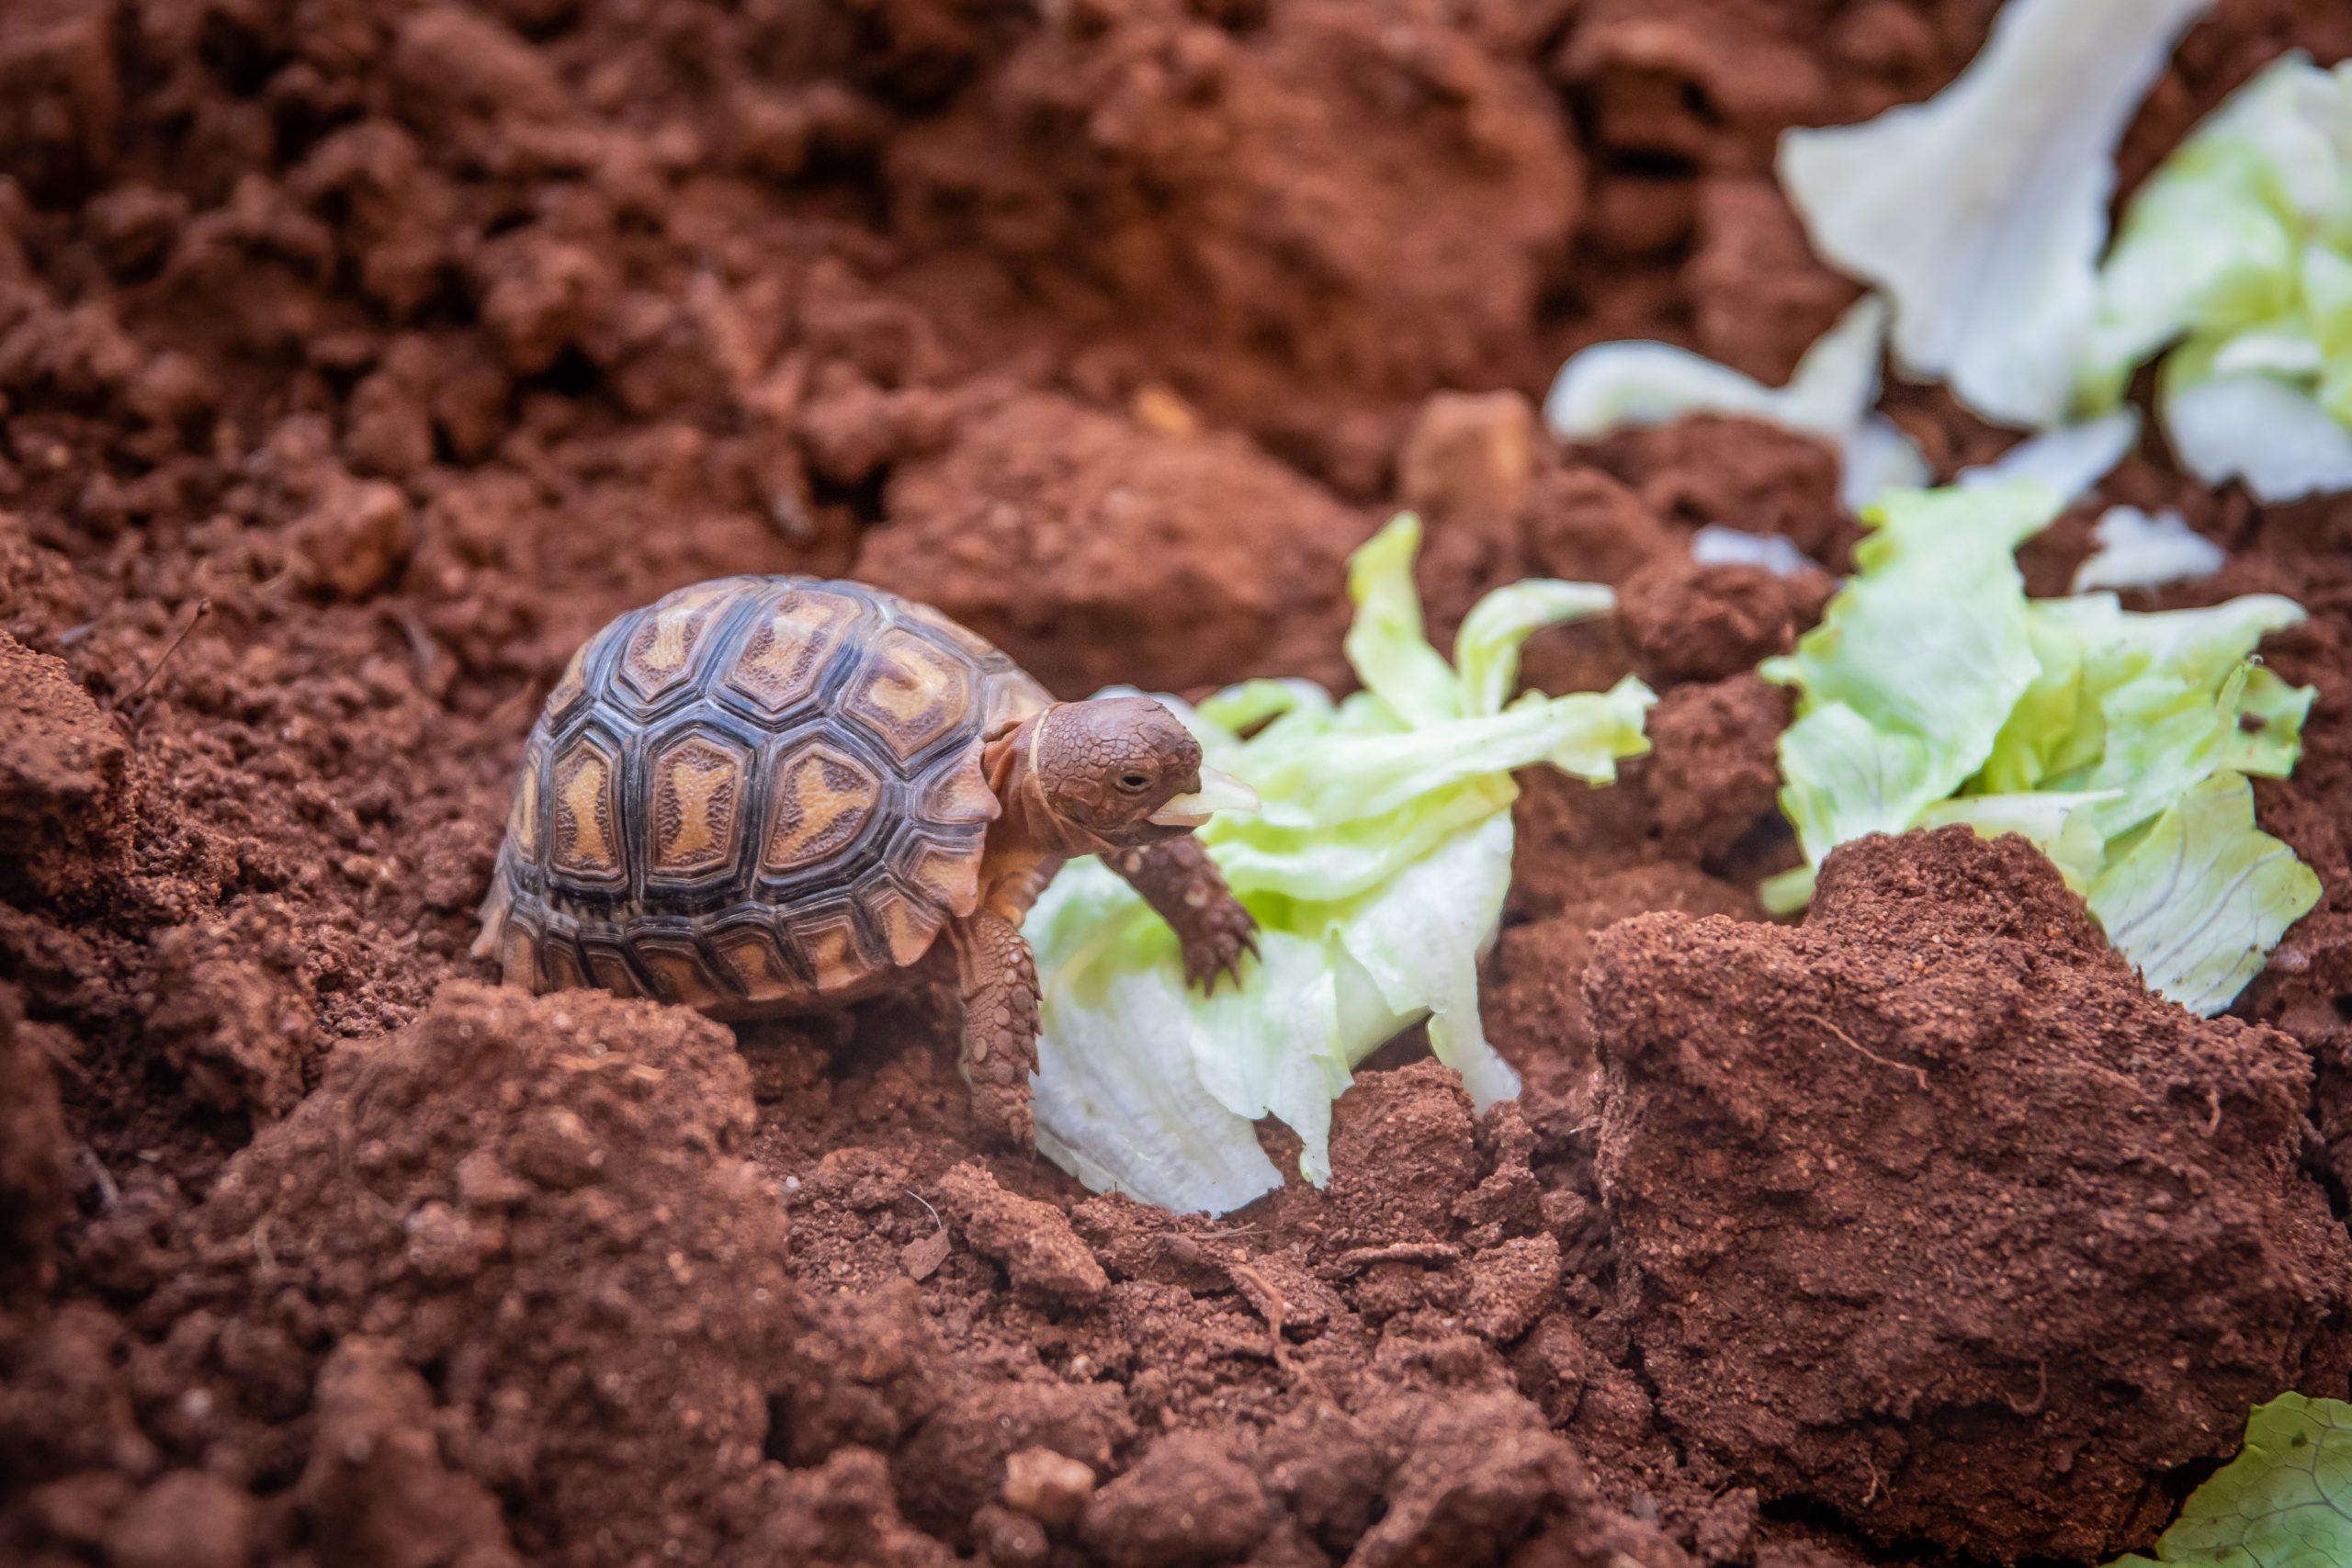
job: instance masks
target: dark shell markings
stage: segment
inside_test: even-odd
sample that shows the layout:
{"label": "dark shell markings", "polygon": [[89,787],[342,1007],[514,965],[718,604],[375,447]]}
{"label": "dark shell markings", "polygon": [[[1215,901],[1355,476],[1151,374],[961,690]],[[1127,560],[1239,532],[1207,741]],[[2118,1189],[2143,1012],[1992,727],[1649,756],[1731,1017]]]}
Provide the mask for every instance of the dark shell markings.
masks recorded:
{"label": "dark shell markings", "polygon": [[971,910],[983,835],[998,808],[979,773],[979,740],[997,723],[1043,706],[1048,695],[999,650],[935,612],[864,585],[796,577],[737,577],[693,585],[615,620],[582,646],[550,694],[526,745],[488,914],[508,975],[544,989],[590,986],[684,1003],[721,1016],[774,1010],[863,995],[924,954],[946,919]]}

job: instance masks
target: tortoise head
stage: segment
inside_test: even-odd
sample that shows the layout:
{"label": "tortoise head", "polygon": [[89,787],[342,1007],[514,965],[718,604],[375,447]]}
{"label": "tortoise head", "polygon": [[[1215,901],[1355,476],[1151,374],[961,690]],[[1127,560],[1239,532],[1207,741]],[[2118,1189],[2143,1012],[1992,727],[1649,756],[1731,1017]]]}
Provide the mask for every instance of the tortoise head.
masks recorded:
{"label": "tortoise head", "polygon": [[1259,800],[1246,784],[1204,764],[1201,745],[1164,705],[1145,696],[1120,696],[1053,705],[1031,720],[1029,765],[1046,807],[1080,839],[1095,839],[1111,847],[1136,847],[1172,840],[1204,824],[1216,809],[1255,809]]}

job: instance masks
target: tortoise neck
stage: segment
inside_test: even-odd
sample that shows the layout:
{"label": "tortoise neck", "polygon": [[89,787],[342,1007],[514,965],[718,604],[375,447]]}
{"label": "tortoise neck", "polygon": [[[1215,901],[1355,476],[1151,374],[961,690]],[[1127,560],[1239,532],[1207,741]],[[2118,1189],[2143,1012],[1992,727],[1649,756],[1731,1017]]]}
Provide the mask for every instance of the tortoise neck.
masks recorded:
{"label": "tortoise neck", "polygon": [[983,747],[982,766],[991,790],[1002,807],[1002,814],[990,829],[990,846],[1015,854],[1025,852],[1054,859],[1067,859],[1105,852],[1115,847],[1052,808],[1046,799],[1037,764],[1039,739],[1060,704],[1041,710]]}

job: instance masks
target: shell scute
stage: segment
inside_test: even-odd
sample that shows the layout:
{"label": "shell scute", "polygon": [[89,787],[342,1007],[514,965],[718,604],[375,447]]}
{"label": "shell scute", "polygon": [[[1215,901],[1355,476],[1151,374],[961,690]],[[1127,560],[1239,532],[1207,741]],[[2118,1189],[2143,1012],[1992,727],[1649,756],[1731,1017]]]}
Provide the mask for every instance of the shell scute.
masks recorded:
{"label": "shell scute", "polygon": [[841,994],[853,990],[885,964],[885,955],[869,945],[854,909],[845,906],[795,915],[791,922],[791,933],[804,966],[818,994]]}
{"label": "shell scute", "polygon": [[784,715],[817,694],[832,662],[866,612],[866,603],[857,598],[812,587],[792,587],[753,614],[745,639],[724,672],[723,683],[765,715]]}
{"label": "shell scute", "polygon": [[910,761],[971,717],[974,671],[968,663],[905,627],[893,626],[874,639],[864,669],[843,694],[842,710],[854,716],[902,762]]}
{"label": "shell scute", "polygon": [[760,871],[768,876],[785,876],[820,865],[853,843],[873,818],[884,796],[884,784],[870,764],[827,740],[808,740],[779,758],[772,768],[767,834],[760,857]]}
{"label": "shell scute", "polygon": [[723,1009],[736,998],[704,958],[699,943],[691,932],[639,934],[631,944],[638,966],[650,981],[655,996],[664,1001],[707,1010]]}
{"label": "shell scute", "polygon": [[548,771],[553,828],[549,861],[556,873],[573,881],[598,885],[620,882],[625,876],[618,795],[620,761],[618,746],[596,730],[584,731],[556,755]]}
{"label": "shell scute", "polygon": [[650,840],[647,863],[649,878],[689,879],[725,870],[735,863],[751,771],[751,754],[741,744],[706,730],[689,730],[658,746],[649,761]]}
{"label": "shell scute", "polygon": [[678,590],[640,613],[615,667],[615,680],[634,694],[643,707],[654,707],[686,688],[726,612],[742,592],[746,580],[727,579]]}
{"label": "shell scute", "polygon": [[914,897],[885,877],[878,877],[859,891],[859,901],[876,935],[879,938],[892,964],[902,967],[915,963],[928,951],[944,921],[940,909]]}

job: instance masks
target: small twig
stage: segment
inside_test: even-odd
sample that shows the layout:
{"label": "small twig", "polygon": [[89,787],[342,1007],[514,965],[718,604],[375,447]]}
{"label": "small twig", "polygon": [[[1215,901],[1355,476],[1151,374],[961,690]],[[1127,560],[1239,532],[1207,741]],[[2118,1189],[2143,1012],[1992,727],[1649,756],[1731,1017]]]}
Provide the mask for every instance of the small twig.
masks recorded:
{"label": "small twig", "polygon": [[2029,1417],[2041,1413],[2046,1404],[2049,1389],[2047,1364],[2046,1359],[2038,1363],[2038,1391],[2031,1403],[2023,1406],[2019,1405],[2005,1393],[2002,1397],[2005,1404],[2016,1415],[2021,1417]]}
{"label": "small twig", "polygon": [[413,666],[420,676],[425,675],[440,657],[440,648],[413,609],[402,607],[398,609],[387,608],[380,613],[406,638]]}
{"label": "small twig", "polygon": [[114,700],[113,706],[119,711],[147,688],[178,650],[198,625],[211,610],[211,602],[209,597],[199,598],[189,619],[134,686]]}
{"label": "small twig", "polygon": [[1913,1076],[1921,1090],[1926,1092],[1930,1087],[1928,1074],[1923,1067],[1900,1062],[1877,1055],[1860,1044],[1837,1025],[1819,1014],[1806,1012],[1793,1015],[1803,1021],[1813,1022],[1827,1032],[1847,1046],[1866,1058],[1883,1066]]}
{"label": "small twig", "polygon": [[1460,1247],[1445,1243],[1396,1243],[1384,1246],[1359,1247],[1341,1254],[1331,1266],[1343,1272],[1352,1272],[1378,1264],[1389,1262],[1408,1262],[1425,1265],[1442,1265],[1458,1261],[1461,1256]]}
{"label": "small twig", "polygon": [[1279,1369],[1288,1370],[1288,1347],[1283,1337],[1287,1305],[1279,1290],[1260,1272],[1246,1262],[1231,1262],[1227,1265],[1227,1272],[1241,1295],[1266,1322],[1268,1327],[1270,1358]]}

